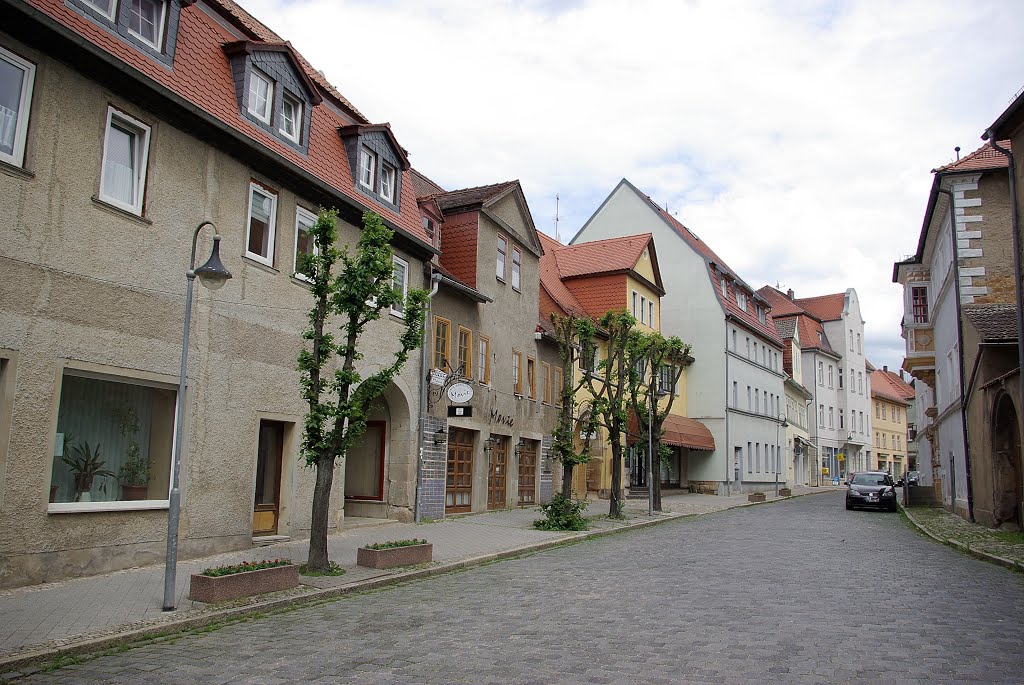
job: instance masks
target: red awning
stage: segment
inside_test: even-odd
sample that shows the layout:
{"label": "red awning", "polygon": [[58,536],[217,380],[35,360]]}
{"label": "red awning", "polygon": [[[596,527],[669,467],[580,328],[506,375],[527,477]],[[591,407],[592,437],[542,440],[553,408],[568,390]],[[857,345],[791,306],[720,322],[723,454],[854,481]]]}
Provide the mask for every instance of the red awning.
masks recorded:
{"label": "red awning", "polygon": [[[715,447],[714,438],[709,429],[698,420],[685,417],[681,417],[669,414],[664,421],[662,441],[665,444],[679,446],[699,450],[714,451]],[[640,430],[636,415],[631,413],[629,417],[628,428],[628,442],[632,444],[639,441]]]}

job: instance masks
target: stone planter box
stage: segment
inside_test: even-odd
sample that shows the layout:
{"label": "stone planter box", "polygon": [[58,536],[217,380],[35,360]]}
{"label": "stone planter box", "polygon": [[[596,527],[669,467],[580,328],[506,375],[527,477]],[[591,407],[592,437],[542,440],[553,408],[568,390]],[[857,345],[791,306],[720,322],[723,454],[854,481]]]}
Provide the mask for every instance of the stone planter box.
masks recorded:
{"label": "stone planter box", "polygon": [[189,598],[195,601],[207,603],[215,603],[263,593],[282,590],[298,586],[299,582],[299,567],[296,563],[291,565],[274,567],[215,577],[191,574]]}
{"label": "stone planter box", "polygon": [[748,502],[766,502],[766,495],[763,493],[749,493],[748,496]]}
{"label": "stone planter box", "polygon": [[779,492],[779,496],[782,497],[788,497],[792,496],[792,490],[789,488],[780,488]]}
{"label": "stone planter box", "polygon": [[413,565],[430,562],[432,558],[432,543],[382,549],[372,549],[361,547],[357,549],[357,565],[377,569],[387,569],[396,567]]}

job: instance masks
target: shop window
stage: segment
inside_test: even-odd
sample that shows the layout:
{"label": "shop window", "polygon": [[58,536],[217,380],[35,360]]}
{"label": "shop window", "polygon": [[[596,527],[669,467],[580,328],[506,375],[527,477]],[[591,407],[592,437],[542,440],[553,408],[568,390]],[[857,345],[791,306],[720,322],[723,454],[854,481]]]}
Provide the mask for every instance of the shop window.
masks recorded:
{"label": "shop window", "polygon": [[63,374],[52,468],[50,501],[54,503],[94,503],[139,500],[164,500],[168,498],[176,393],[171,387],[140,381],[93,375],[68,370]]}

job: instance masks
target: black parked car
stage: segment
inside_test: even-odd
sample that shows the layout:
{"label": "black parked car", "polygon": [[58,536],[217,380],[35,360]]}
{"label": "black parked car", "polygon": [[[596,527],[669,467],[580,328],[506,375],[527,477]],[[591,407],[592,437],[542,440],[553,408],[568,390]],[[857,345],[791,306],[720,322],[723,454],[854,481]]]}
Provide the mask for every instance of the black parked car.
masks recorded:
{"label": "black parked car", "polygon": [[885,472],[877,471],[857,472],[848,485],[846,497],[846,509],[850,510],[856,507],[869,507],[896,511],[897,503],[895,485],[891,476]]}
{"label": "black parked car", "polygon": [[920,475],[919,471],[913,470],[907,473],[906,477],[906,481],[908,485],[916,486],[920,484]]}

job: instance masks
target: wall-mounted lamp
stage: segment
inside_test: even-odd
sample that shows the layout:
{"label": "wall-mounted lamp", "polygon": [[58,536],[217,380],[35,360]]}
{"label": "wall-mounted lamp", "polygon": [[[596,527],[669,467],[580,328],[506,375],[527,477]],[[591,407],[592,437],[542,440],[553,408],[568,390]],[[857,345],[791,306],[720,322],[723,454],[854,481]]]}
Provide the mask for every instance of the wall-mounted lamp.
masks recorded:
{"label": "wall-mounted lamp", "polygon": [[435,446],[439,446],[445,443],[447,438],[447,432],[442,428],[433,434],[433,443]]}
{"label": "wall-mounted lamp", "polygon": [[490,437],[483,441],[483,448],[484,452],[489,452],[493,451],[499,440],[497,437]]}
{"label": "wall-mounted lamp", "polygon": [[514,452],[517,458],[521,457],[523,451],[526,447],[526,438],[521,438],[519,442],[515,445]]}

